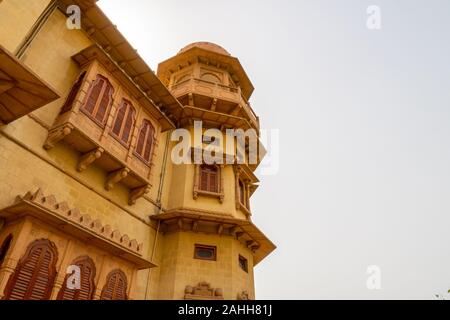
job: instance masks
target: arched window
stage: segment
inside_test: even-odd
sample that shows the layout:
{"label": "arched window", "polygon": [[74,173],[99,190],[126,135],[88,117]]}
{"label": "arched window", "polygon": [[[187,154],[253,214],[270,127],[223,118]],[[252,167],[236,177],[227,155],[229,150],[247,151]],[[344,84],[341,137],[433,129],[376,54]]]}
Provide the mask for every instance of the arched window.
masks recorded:
{"label": "arched window", "polygon": [[206,81],[220,84],[222,82],[220,78],[216,75],[212,73],[205,73],[201,75],[201,79]]}
{"label": "arched window", "polygon": [[71,110],[76,97],[81,87],[85,77],[86,73],[87,72],[83,72],[78,78],[74,85],[72,87],[62,108],[59,114],[63,114]]}
{"label": "arched window", "polygon": [[148,163],[151,159],[153,146],[154,142],[154,134],[155,130],[150,121],[144,119],[141,126],[136,147],[136,152],[142,159]]}
{"label": "arched window", "polygon": [[0,267],[6,257],[8,251],[12,242],[13,237],[10,233],[5,239],[1,245],[0,248]]}
{"label": "arched window", "polygon": [[87,95],[86,101],[82,109],[86,113],[98,123],[103,126],[106,122],[108,112],[113,99],[113,94],[114,90],[110,82],[104,77],[98,74],[96,80],[92,83]]}
{"label": "arched window", "polygon": [[134,124],[136,112],[130,101],[123,99],[121,104],[117,111],[112,131],[113,135],[117,137],[122,143],[128,144],[132,129]]}
{"label": "arched window", "polygon": [[101,295],[101,300],[127,300],[127,294],[126,296],[127,288],[127,280],[126,276],[124,272],[120,270],[111,271],[107,277],[105,286],[103,288]]}
{"label": "arched window", "polygon": [[81,272],[80,289],[68,289],[67,282],[69,279],[70,274],[66,276],[64,280],[63,285],[58,295],[57,300],[92,300],[95,290],[95,286],[94,282],[96,271],[95,265],[92,259],[88,257],[82,257],[75,259],[71,264],[79,267]]}
{"label": "arched window", "polygon": [[207,165],[204,165],[200,166],[200,190],[215,193],[219,193],[219,170],[217,166]]}
{"label": "arched window", "polygon": [[47,300],[50,298],[56,275],[57,250],[55,245],[50,241],[45,239],[35,241],[29,245],[25,254],[19,262],[14,272],[10,277],[5,290],[5,300]]}

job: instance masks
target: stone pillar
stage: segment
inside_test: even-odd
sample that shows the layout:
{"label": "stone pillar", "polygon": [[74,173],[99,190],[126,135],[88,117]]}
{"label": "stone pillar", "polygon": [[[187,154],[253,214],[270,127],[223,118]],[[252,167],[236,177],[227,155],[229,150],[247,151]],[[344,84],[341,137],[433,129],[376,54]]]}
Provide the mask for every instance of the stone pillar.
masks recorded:
{"label": "stone pillar", "polygon": [[8,281],[11,275],[13,274],[16,267],[18,263],[18,260],[10,258],[7,258],[3,263],[2,267],[0,269],[0,301],[4,296],[4,292]]}

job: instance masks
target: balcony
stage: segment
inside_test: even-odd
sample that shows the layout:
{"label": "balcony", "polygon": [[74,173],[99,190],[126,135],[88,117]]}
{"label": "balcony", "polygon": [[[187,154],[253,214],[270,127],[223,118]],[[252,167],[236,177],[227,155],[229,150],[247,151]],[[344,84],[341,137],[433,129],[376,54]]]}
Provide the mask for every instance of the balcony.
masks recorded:
{"label": "balcony", "polygon": [[0,124],[7,124],[59,98],[59,96],[56,91],[43,81],[35,74],[25,66],[4,48],[0,46]]}
{"label": "balcony", "polygon": [[[259,131],[260,126],[258,117],[253,110],[248,102],[244,98],[240,87],[231,87],[201,79],[192,77],[175,84],[169,88],[172,94],[177,98],[191,94],[194,94],[209,97],[214,101],[211,103],[204,103],[200,98],[197,103],[191,100],[185,106],[185,108],[189,108],[196,109],[196,107],[204,109],[211,112],[225,114],[237,118],[244,118],[248,123],[248,127],[253,128]],[[223,101],[226,103],[220,103],[217,101]]]}
{"label": "balcony", "polygon": [[[73,88],[77,88],[76,94],[71,92],[53,126],[49,131],[48,137],[44,145],[45,150],[49,150],[62,141],[80,153],[77,170],[82,173],[90,166],[94,164],[105,171],[105,189],[111,191],[119,182],[130,190],[129,204],[132,205],[147,193],[151,187],[152,169],[154,161],[156,140],[153,140],[153,146],[147,161],[137,153],[138,136],[142,127],[141,125],[145,119],[153,119],[147,109],[131,96],[127,95],[121,84],[98,63],[94,62],[85,67],[84,78],[78,80]],[[83,108],[86,102],[90,87],[99,74],[110,80],[113,84],[115,94],[113,95],[111,106],[105,115],[105,122],[100,122]],[[125,143],[113,133],[113,127],[116,116],[123,100],[131,101],[137,115],[129,132],[129,137]],[[154,139],[156,139],[161,129],[159,124],[155,126]]]}

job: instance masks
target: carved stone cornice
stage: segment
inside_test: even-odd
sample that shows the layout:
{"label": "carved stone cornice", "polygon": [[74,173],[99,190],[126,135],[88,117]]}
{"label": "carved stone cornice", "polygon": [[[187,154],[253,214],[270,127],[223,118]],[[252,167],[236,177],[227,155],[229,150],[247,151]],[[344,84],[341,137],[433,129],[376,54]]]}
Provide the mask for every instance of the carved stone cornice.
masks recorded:
{"label": "carved stone cornice", "polygon": [[277,247],[256,227],[251,220],[238,219],[229,214],[220,214],[213,212],[208,212],[204,210],[200,210],[183,208],[169,210],[163,213],[150,216],[152,220],[161,222],[161,231],[165,233],[176,232],[192,232],[210,234],[215,234],[225,236],[231,236],[239,241],[253,253],[254,260],[254,265],[256,265]]}
{"label": "carved stone cornice", "polygon": [[143,251],[143,244],[133,239],[108,225],[104,225],[99,219],[93,219],[89,214],[82,214],[78,208],[70,208],[66,202],[58,202],[54,195],[45,196],[40,188],[39,190],[33,193],[29,192],[24,196],[18,196],[14,205],[0,211],[0,217],[9,220],[17,219],[23,216],[32,216],[64,232],[84,241],[88,241],[90,245],[93,245],[131,262],[137,265],[138,269],[144,269],[156,266],[142,257]]}

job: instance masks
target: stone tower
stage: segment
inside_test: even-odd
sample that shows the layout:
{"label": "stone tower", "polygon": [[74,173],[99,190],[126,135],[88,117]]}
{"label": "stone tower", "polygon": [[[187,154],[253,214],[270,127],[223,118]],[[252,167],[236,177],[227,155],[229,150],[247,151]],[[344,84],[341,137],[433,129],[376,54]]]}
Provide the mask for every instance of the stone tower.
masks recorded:
{"label": "stone tower", "polygon": [[[255,299],[253,268],[276,247],[267,238],[253,223],[251,217],[250,198],[258,186],[258,180],[254,173],[261,159],[258,157],[256,162],[250,162],[248,155],[249,148],[247,140],[244,162],[212,164],[206,161],[177,165],[173,163],[168,164],[169,182],[164,194],[163,201],[166,211],[153,217],[160,225],[161,230],[164,234],[160,278],[160,292],[164,292],[167,298],[204,299]],[[259,137],[259,120],[248,102],[254,88],[238,59],[232,56],[220,46],[206,42],[198,42],[186,46],[175,56],[159,64],[158,76],[184,108],[163,111],[173,116],[178,128],[185,128],[195,137],[194,124],[201,121],[203,138],[193,148],[206,149],[211,141],[218,141],[208,133],[212,128],[225,134],[226,129],[239,129],[252,131]],[[220,149],[224,150],[225,141],[221,141]],[[224,158],[229,156],[228,148],[224,153]],[[176,145],[172,141],[171,148]]]}
{"label": "stone tower", "polygon": [[[259,121],[248,103],[253,87],[239,61],[222,48],[210,43],[194,43],[160,65],[157,76],[97,4],[97,0],[8,0],[0,2],[0,300],[57,300],[255,299],[253,268],[276,248],[253,223],[249,200],[259,183],[254,172],[261,158],[251,160],[252,143],[239,147],[240,162],[211,163],[205,161],[176,164],[171,156],[179,145],[172,138],[181,131],[190,136],[201,120],[200,141],[187,155],[215,146],[217,135],[229,129],[241,129],[259,134]],[[75,4],[80,11],[81,28],[68,29],[68,11]],[[68,270],[78,270],[81,288],[70,287]],[[234,160],[234,151],[227,148],[224,158]],[[222,142],[234,142],[235,137],[226,137]],[[144,33],[141,41],[150,41]]]}

